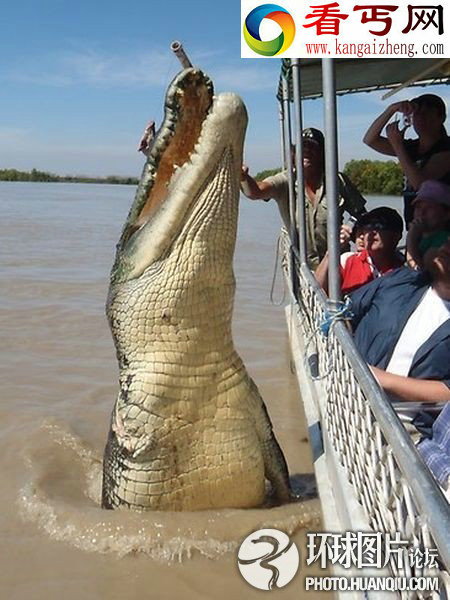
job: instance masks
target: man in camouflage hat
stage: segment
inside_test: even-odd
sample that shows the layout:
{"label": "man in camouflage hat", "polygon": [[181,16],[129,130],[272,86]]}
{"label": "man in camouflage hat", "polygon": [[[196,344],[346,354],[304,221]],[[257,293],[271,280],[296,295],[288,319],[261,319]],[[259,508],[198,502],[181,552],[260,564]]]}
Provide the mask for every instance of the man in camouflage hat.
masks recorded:
{"label": "man in camouflage hat", "polygon": [[[320,130],[313,128],[307,128],[302,132],[303,144],[304,193],[306,218],[307,261],[311,269],[315,270],[327,251],[327,203],[324,176],[324,136]],[[272,198],[276,200],[285,226],[289,229],[289,199],[288,176],[287,171],[282,171],[261,181],[257,181],[249,175],[248,168],[244,165],[242,169],[241,182],[241,188],[244,194],[251,200],[262,200],[267,201]],[[339,172],[339,201],[340,221],[345,211],[356,217],[365,212],[364,208],[366,201],[347,177]]]}

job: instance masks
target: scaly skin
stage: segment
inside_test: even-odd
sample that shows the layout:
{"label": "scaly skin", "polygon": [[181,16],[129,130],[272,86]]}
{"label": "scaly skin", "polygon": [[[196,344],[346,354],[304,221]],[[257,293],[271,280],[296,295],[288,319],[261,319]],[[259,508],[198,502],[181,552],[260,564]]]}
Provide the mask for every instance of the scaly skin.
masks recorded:
{"label": "scaly skin", "polygon": [[[216,98],[211,108],[212,84],[199,70],[187,69],[171,83],[166,100],[166,118],[150,152],[140,185],[118,246],[107,304],[107,313],[116,347],[120,370],[120,389],[112,417],[111,427],[105,451],[102,504],[106,508],[125,506],[133,509],[188,510],[227,507],[254,507],[264,502],[266,476],[281,500],[289,499],[289,483],[286,463],[274,435],[263,401],[233,346],[231,324],[235,284],[232,266],[238,217],[239,181],[243,142],[247,119],[244,105],[238,97],[230,94]],[[176,163],[180,151],[183,156],[178,170],[168,166],[167,155]],[[162,171],[169,173],[165,181],[158,180]],[[178,129],[183,137],[177,142]]]}

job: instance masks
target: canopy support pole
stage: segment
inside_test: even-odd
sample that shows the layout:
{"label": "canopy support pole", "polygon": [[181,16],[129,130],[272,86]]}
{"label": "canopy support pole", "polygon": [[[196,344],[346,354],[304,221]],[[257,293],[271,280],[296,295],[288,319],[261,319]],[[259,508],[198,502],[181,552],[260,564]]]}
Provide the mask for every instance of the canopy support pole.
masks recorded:
{"label": "canopy support pole", "polygon": [[328,279],[329,283],[329,297],[332,304],[337,305],[341,298],[340,267],[340,254],[339,231],[340,225],[338,207],[338,158],[336,96],[334,59],[322,59],[322,75],[324,106],[325,140],[325,175],[328,219],[327,220],[327,239],[329,263]]}
{"label": "canopy support pole", "polygon": [[296,126],[295,135],[295,143],[296,149],[295,162],[297,190],[297,228],[300,262],[302,264],[306,263],[307,252],[306,241],[306,215],[304,197],[303,151],[302,134],[303,129],[300,70],[300,60],[298,58],[291,61],[293,86],[293,95]]}
{"label": "canopy support pole", "polygon": [[292,288],[295,296],[297,299],[298,279],[296,274],[294,254],[293,249],[298,250],[298,234],[296,226],[296,204],[294,180],[293,169],[293,163],[291,149],[292,144],[291,121],[289,98],[289,91],[287,79],[283,77],[283,94],[282,98],[283,102],[284,122],[284,134],[285,156],[288,179],[290,225],[289,229],[290,239],[292,248],[290,254],[290,270],[292,282]]}

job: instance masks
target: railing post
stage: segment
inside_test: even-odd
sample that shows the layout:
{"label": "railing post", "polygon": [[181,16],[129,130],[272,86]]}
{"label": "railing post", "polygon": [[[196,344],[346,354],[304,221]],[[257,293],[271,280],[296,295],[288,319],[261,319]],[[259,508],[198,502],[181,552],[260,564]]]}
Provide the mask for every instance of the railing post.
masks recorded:
{"label": "railing post", "polygon": [[324,107],[325,139],[325,172],[327,207],[327,239],[329,262],[328,281],[329,295],[330,301],[334,304],[340,301],[341,297],[340,268],[339,270],[340,256],[339,230],[340,226],[338,204],[339,193],[338,182],[338,156],[337,131],[336,93],[334,59],[322,59],[322,72]]}
{"label": "railing post", "polygon": [[302,113],[301,90],[300,67],[300,59],[292,59],[291,63],[293,83],[293,93],[295,117],[296,126],[295,135],[296,157],[295,165],[296,169],[297,195],[297,227],[300,263],[306,263],[307,250],[306,245],[306,216],[304,198],[303,145],[302,137],[303,125]]}
{"label": "railing post", "polygon": [[[296,199],[294,179],[292,155],[291,150],[292,143],[291,124],[289,97],[289,88],[287,79],[283,77],[283,82],[282,86],[283,96],[284,129],[285,156],[288,179],[290,225],[289,230],[291,246],[298,250],[298,234],[296,224],[297,220]],[[298,278],[296,274],[294,254],[291,249],[290,260],[292,287],[295,298],[297,298]]]}

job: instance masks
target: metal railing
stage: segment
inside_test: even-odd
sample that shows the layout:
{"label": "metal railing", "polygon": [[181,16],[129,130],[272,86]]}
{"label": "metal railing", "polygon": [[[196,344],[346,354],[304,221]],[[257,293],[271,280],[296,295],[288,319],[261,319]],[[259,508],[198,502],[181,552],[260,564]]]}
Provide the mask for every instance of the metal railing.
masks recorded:
{"label": "metal railing", "polygon": [[[438,549],[439,570],[431,570],[406,567],[399,572],[394,562],[389,565],[393,575],[408,577],[437,576],[450,599],[450,507],[428,468],[423,462],[401,421],[359,354],[344,321],[336,322],[325,336],[319,331],[328,310],[327,300],[308,267],[300,264],[298,253],[290,243],[289,236],[285,230],[282,234],[284,256],[294,256],[294,260],[283,260],[287,281],[292,282],[292,276],[298,281],[296,298],[290,283],[293,306],[297,314],[296,325],[306,345],[305,354],[317,354],[318,369],[326,396],[320,410],[323,436],[327,437],[345,471],[356,499],[363,508],[369,528],[376,532],[394,534],[398,531],[415,549]],[[446,598],[438,594],[402,593],[402,598]],[[294,263],[295,274],[290,270]],[[310,356],[304,356],[306,363]]]}

